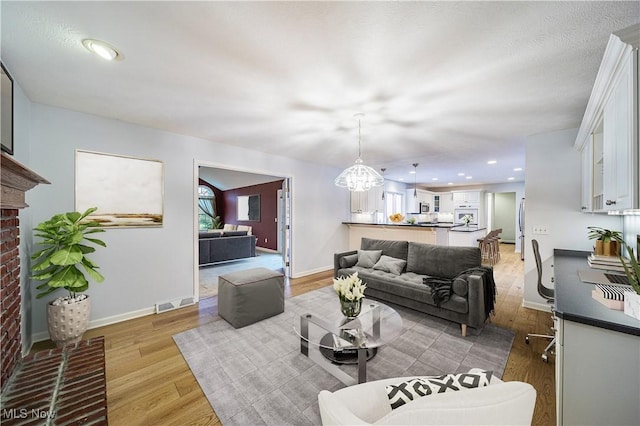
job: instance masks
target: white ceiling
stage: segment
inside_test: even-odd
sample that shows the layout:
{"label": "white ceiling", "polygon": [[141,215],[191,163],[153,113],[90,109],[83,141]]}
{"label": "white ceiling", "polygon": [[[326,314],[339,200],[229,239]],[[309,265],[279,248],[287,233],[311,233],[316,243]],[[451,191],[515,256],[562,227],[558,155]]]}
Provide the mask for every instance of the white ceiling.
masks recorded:
{"label": "white ceiling", "polygon": [[[2,60],[32,101],[122,120],[173,132],[343,168],[353,163],[357,156],[357,122],[352,115],[362,111],[362,158],[368,166],[387,168],[386,177],[413,183],[411,162],[419,162],[417,182],[430,185],[495,183],[523,179],[524,172],[513,172],[514,167],[524,167],[524,139],[529,135],[579,126],[610,33],[640,22],[640,2],[141,2],[15,2],[1,1]],[[124,60],[109,63],[92,56],[80,43],[86,37],[107,41],[123,52]],[[486,165],[493,158],[498,164]]]}

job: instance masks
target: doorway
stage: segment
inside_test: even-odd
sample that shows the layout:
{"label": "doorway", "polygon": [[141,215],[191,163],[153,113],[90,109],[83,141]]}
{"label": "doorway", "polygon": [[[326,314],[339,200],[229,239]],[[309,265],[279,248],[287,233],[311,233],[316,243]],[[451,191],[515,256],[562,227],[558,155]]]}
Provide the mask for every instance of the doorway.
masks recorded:
{"label": "doorway", "polygon": [[[290,224],[291,178],[287,176],[279,176],[249,169],[235,169],[216,164],[195,162],[194,179],[196,185],[194,232],[194,295],[198,299],[217,295],[217,284],[219,275],[259,267],[281,271],[288,278],[290,274],[290,246],[292,230]],[[200,265],[200,238],[207,233],[234,233],[220,229],[201,229],[199,217],[202,213],[197,188],[204,183],[214,188],[217,199],[211,212],[214,216],[220,216],[219,226],[235,227],[255,239],[255,256],[251,254],[246,257]],[[238,206],[238,201],[250,194],[249,198],[259,199],[259,217],[244,218]]]}
{"label": "doorway", "polygon": [[516,205],[516,192],[506,192],[502,193],[493,193],[493,200],[491,224],[491,229],[502,229],[502,233],[500,235],[500,240],[504,243],[515,244],[517,236],[516,231],[517,212]]}

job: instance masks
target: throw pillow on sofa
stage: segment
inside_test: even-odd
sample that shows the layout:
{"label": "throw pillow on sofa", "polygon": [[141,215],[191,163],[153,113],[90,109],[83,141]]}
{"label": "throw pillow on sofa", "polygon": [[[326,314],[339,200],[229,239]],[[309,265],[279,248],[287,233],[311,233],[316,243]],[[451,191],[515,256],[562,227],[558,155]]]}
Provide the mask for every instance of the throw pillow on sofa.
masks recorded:
{"label": "throw pillow on sofa", "polygon": [[380,258],[382,254],[382,250],[358,250],[358,261],[356,264],[356,266],[364,268],[372,268],[377,263]]}
{"label": "throw pillow on sofa", "polygon": [[434,394],[488,386],[492,376],[492,371],[481,371],[474,373],[449,374],[435,377],[417,378],[413,379],[394,385],[387,385],[386,390],[392,410],[418,398]]}
{"label": "throw pillow on sofa", "polygon": [[373,269],[382,271],[392,273],[396,275],[400,275],[404,269],[406,265],[406,261],[402,259],[399,259],[384,255],[382,255],[378,261],[373,267]]}

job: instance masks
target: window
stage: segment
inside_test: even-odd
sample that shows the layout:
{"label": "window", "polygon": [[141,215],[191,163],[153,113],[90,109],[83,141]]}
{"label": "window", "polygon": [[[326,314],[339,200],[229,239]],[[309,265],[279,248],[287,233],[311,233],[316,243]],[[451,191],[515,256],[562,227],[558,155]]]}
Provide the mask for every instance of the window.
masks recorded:
{"label": "window", "polygon": [[199,230],[205,230],[214,229],[219,220],[215,221],[216,216],[215,207],[215,196],[213,190],[207,186],[201,185],[198,188],[199,222]]}
{"label": "window", "polygon": [[385,201],[386,215],[388,216],[395,213],[400,213],[404,214],[404,194],[391,192],[387,192],[385,196]]}
{"label": "window", "polygon": [[434,198],[434,212],[439,212],[440,210],[440,197],[439,195],[435,195]]}

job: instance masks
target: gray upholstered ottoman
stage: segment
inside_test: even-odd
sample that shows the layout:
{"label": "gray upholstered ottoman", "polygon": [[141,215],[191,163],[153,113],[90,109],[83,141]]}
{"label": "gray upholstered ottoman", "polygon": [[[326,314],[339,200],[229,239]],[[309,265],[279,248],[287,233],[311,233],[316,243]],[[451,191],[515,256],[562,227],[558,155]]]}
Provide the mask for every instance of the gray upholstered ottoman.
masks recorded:
{"label": "gray upholstered ottoman", "polygon": [[278,314],[284,312],[284,274],[265,268],[255,268],[247,270],[226,274],[219,277],[218,288],[218,314],[237,329]]}

